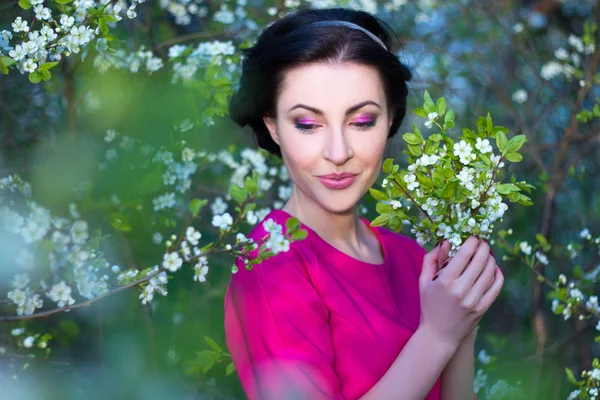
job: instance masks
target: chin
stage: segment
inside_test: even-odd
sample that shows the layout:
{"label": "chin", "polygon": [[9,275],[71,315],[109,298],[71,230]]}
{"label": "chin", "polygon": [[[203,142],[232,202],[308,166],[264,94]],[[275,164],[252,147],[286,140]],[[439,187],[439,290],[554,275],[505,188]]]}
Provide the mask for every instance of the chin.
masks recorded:
{"label": "chin", "polygon": [[360,196],[357,196],[355,192],[349,190],[348,193],[344,193],[344,191],[340,191],[339,193],[333,196],[326,193],[321,197],[319,202],[322,208],[333,214],[347,214],[351,213],[354,214],[356,206],[360,200]]}

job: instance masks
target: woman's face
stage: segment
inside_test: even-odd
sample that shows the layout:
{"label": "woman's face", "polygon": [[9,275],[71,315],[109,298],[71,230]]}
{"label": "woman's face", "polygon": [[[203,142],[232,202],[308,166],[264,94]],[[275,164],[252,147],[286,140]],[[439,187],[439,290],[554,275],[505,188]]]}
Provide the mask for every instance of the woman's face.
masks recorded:
{"label": "woman's face", "polygon": [[[376,180],[381,168],[383,153],[392,119],[387,104],[383,86],[377,71],[373,67],[357,64],[346,63],[337,65],[313,64],[292,69],[286,74],[277,103],[277,119],[267,117],[263,118],[274,141],[280,145],[283,160],[295,185],[292,196],[297,196],[296,201],[309,201],[330,212],[339,213],[351,211]],[[355,173],[355,177],[342,181],[333,181],[320,178],[325,174]]]}

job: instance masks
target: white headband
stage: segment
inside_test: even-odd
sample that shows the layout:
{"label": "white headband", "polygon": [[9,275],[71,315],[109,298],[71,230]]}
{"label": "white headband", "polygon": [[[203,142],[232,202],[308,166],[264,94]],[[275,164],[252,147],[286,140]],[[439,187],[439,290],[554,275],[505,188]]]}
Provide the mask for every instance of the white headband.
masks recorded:
{"label": "white headband", "polygon": [[305,27],[318,26],[346,26],[352,29],[360,30],[366,34],[375,41],[386,50],[388,50],[384,43],[376,36],[371,32],[364,28],[354,23],[346,21],[340,20],[326,20],[324,21],[318,21],[305,26]]}

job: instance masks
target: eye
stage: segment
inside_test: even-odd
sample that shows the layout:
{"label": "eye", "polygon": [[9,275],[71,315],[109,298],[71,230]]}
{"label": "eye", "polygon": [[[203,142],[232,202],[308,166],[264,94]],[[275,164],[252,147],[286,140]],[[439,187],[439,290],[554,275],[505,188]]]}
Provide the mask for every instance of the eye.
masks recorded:
{"label": "eye", "polygon": [[362,130],[366,130],[376,125],[376,120],[374,119],[371,120],[363,122],[355,122],[351,124]]}
{"label": "eye", "polygon": [[317,125],[315,124],[309,124],[297,123],[296,121],[295,126],[295,127],[301,131],[303,133],[309,133],[313,131]]}

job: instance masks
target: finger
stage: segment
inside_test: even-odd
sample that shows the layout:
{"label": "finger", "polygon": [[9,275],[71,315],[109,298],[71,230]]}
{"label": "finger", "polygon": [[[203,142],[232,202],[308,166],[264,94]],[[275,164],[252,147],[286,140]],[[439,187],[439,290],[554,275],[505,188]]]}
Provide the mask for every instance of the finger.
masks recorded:
{"label": "finger", "polygon": [[494,281],[495,272],[497,268],[494,258],[490,255],[488,259],[484,269],[475,282],[465,298],[465,303],[474,305],[478,304],[485,292],[490,288]]}
{"label": "finger", "polygon": [[458,249],[456,254],[440,274],[441,277],[443,274],[445,279],[453,280],[459,277],[471,259],[478,247],[479,239],[474,236],[470,236]]}
{"label": "finger", "polygon": [[444,239],[441,244],[440,247],[437,260],[438,264],[438,272],[443,268],[445,267],[445,263],[449,260],[449,253],[451,248],[451,244],[448,240]]}
{"label": "finger", "polygon": [[489,246],[486,241],[481,241],[473,257],[468,264],[462,275],[458,279],[458,284],[466,293],[470,290],[486,266],[489,255]]}
{"label": "finger", "polygon": [[479,305],[484,312],[488,310],[491,305],[497,297],[500,292],[504,282],[504,276],[502,270],[498,267],[494,276],[494,282],[490,287],[484,294],[481,300]]}
{"label": "finger", "polygon": [[437,260],[440,246],[436,246],[429,252],[424,256],[422,264],[422,270],[419,279],[419,284],[422,289],[425,285],[427,283],[433,279],[437,271]]}

